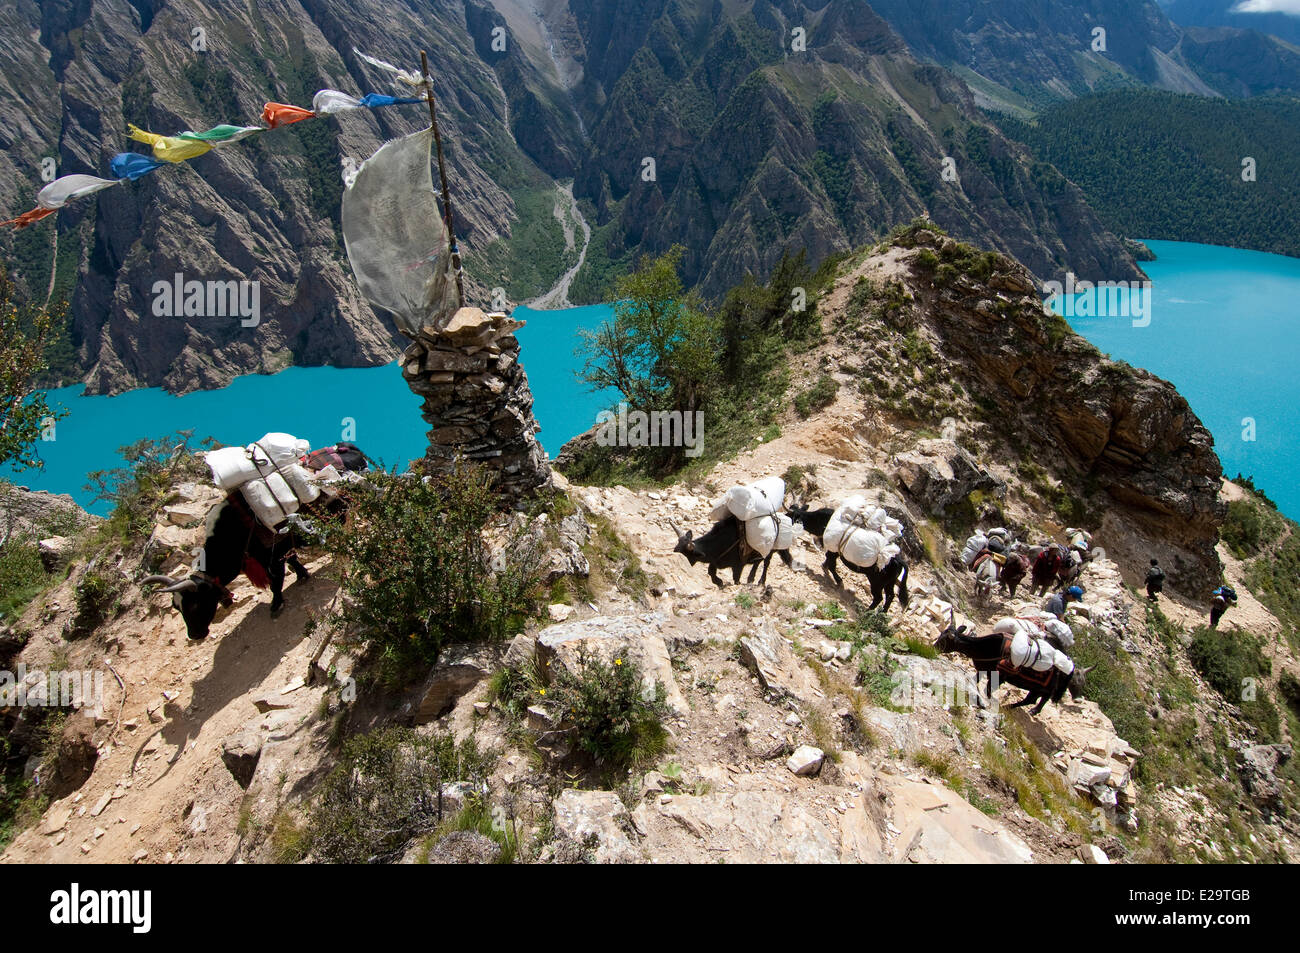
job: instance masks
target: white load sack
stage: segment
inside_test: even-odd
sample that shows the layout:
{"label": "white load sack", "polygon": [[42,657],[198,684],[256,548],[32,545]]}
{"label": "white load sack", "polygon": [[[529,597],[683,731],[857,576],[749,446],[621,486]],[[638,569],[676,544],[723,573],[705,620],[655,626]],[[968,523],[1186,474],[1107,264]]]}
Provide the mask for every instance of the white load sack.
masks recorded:
{"label": "white load sack", "polygon": [[[231,490],[266,473],[298,464],[300,458],[310,451],[310,443],[283,433],[268,433],[255,443],[244,447],[227,447],[205,453],[204,458],[212,472],[214,482],[220,489]],[[290,482],[297,486],[296,478],[290,478]]]}
{"label": "white load sack", "polygon": [[[1012,635],[1010,662],[1017,667],[1024,667],[1027,660],[1033,659],[1032,671],[1045,671],[1054,665],[1067,675],[1074,671],[1074,663],[1066,652],[1055,649],[1045,638],[1046,619],[1041,627],[1038,619],[1005,617],[997,621],[993,627],[993,632]],[[1051,630],[1062,640],[1062,646],[1073,647],[1073,632],[1066,637],[1054,625]]]}
{"label": "white load sack", "polygon": [[840,554],[842,558],[856,566],[864,568],[874,567],[882,569],[900,552],[900,546],[889,541],[884,535],[877,531],[864,529],[852,529],[840,542]]}
{"label": "white load sack", "polygon": [[746,540],[749,546],[765,558],[774,550],[788,550],[793,543],[793,521],[785,514],[777,514],[773,516],[756,517],[745,522]]}
{"label": "white load sack", "polygon": [[903,530],[903,525],[900,521],[889,516],[888,512],[880,507],[875,507],[866,514],[865,519],[860,519],[865,528],[879,532],[890,541],[901,537]]}
{"label": "white load sack", "polygon": [[785,514],[778,514],[778,524],[777,539],[774,548],[778,550],[788,550],[792,547],[794,536],[794,527],[793,520]]}
{"label": "white load sack", "polygon": [[971,567],[975,559],[988,545],[988,538],[983,534],[977,532],[968,538],[962,551],[961,556],[963,562],[968,568]]}
{"label": "white load sack", "polygon": [[255,479],[246,482],[238,487],[258,520],[268,527],[274,527],[299,509],[301,504],[313,502],[322,494],[320,488],[307,470],[296,464],[281,466],[278,471],[271,468],[263,461],[265,472]]}
{"label": "white load sack", "polygon": [[1023,633],[1032,638],[1036,639],[1045,637],[1045,632],[1037,619],[1021,617],[1005,617],[996,621],[991,630],[996,633],[1014,635]]}
{"label": "white load sack", "polygon": [[770,477],[747,486],[735,486],[728,490],[724,498],[727,509],[737,518],[745,522],[762,516],[769,516],[778,513],[783,506],[785,493],[785,482],[779,477]]}
{"label": "white load sack", "polygon": [[226,447],[203,454],[205,461],[211,469],[215,485],[222,490],[233,490],[246,482],[259,476],[259,470],[253,461],[253,457],[245,447]]}
{"label": "white load sack", "polygon": [[249,480],[240,487],[240,491],[259,521],[268,527],[273,527],[285,520],[289,514],[297,512],[299,505],[298,500],[284,478],[279,473],[272,473],[264,479]]}
{"label": "white load sack", "polygon": [[838,553],[845,536],[851,531],[862,531],[855,521],[865,507],[865,500],[861,497],[852,497],[842,503],[831,515],[823,535],[823,543],[827,552]]}
{"label": "white load sack", "polygon": [[272,432],[265,435],[257,441],[255,446],[263,451],[273,463],[281,467],[299,463],[302,457],[310,452],[310,443],[285,433]]}
{"label": "white load sack", "polygon": [[893,518],[882,508],[868,504],[865,498],[859,495],[847,499],[833,512],[823,536],[823,544],[828,552],[838,553],[852,563],[865,568],[872,565],[883,568],[901,549],[893,542],[900,537],[903,529],[902,523]]}
{"label": "white load sack", "polygon": [[293,492],[301,503],[309,503],[315,501],[320,495],[320,490],[316,480],[310,471],[295,463],[279,467],[279,472],[285,479]]}
{"label": "white load sack", "polygon": [[731,513],[727,506],[725,496],[718,501],[710,512],[708,519],[712,522],[718,522],[728,517]]}
{"label": "white load sack", "polygon": [[1073,650],[1074,644],[1074,636],[1071,627],[1065,622],[1049,616],[1044,622],[1044,627],[1049,635],[1055,636],[1062,648],[1068,652]]}
{"label": "white load sack", "polygon": [[1064,652],[1056,650],[1047,641],[1032,638],[1027,632],[1022,631],[1013,635],[1009,655],[1009,662],[1016,668],[1028,668],[1032,671],[1045,672],[1054,667],[1067,675],[1073,674],[1074,668],[1073,660]]}

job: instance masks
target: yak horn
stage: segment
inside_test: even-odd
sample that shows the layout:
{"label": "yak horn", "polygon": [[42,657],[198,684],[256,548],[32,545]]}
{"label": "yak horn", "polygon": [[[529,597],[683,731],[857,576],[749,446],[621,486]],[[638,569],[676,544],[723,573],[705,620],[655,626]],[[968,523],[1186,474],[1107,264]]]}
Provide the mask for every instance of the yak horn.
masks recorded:
{"label": "yak horn", "polygon": [[164,588],[160,592],[171,593],[196,590],[199,584],[189,577],[179,581],[168,576],[160,575],[151,575],[142,580],[141,585],[158,584],[163,584]]}
{"label": "yak horn", "polygon": [[669,524],[675,534],[679,536],[679,537],[683,535],[682,531],[679,529],[673,521],[669,520]]}
{"label": "yak horn", "polygon": [[1096,664],[1079,670],[1079,674],[1084,675],[1096,668]]}

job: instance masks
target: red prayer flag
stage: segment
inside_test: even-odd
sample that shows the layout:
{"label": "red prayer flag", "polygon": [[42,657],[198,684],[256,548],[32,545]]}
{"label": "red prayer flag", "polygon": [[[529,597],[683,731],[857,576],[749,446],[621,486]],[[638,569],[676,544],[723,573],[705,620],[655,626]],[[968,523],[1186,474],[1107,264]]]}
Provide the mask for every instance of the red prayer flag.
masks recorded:
{"label": "red prayer flag", "polygon": [[54,213],[57,209],[36,208],[21,215],[11,220],[0,222],[0,226],[7,225],[13,225],[15,229],[21,229]]}
{"label": "red prayer flag", "polygon": [[293,123],[316,116],[313,111],[291,105],[273,102],[269,102],[264,105],[262,117],[263,122],[270,128]]}

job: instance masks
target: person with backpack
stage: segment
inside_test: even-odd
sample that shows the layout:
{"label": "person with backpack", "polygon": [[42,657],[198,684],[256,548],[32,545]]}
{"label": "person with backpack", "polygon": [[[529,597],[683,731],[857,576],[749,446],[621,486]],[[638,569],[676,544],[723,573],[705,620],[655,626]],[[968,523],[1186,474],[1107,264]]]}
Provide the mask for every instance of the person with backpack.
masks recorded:
{"label": "person with backpack", "polygon": [[1225,584],[1215,589],[1212,594],[1213,596],[1210,615],[1210,627],[1215,628],[1229,606],[1236,603],[1237,595],[1232,587]]}
{"label": "person with backpack", "polygon": [[1165,576],[1156,559],[1152,558],[1150,562],[1150,567],[1146,575],[1145,582],[1148,598],[1152,602],[1158,601],[1158,594],[1162,592],[1163,583]]}

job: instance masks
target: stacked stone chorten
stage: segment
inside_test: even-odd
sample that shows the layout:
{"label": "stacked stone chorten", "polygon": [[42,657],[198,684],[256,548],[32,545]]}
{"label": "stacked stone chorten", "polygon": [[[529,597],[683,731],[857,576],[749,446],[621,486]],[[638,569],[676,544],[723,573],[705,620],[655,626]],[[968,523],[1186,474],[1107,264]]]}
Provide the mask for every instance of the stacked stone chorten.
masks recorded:
{"label": "stacked stone chorten", "polygon": [[403,375],[409,387],[423,399],[422,416],[431,426],[426,462],[436,473],[450,468],[457,456],[483,467],[496,476],[498,492],[507,499],[518,499],[552,488],[550,465],[535,435],[540,429],[532,413],[533,399],[524,368],[519,361],[520,345],[513,332],[524,325],[502,313],[488,313],[470,306],[458,309],[443,329],[423,328],[403,354]]}

